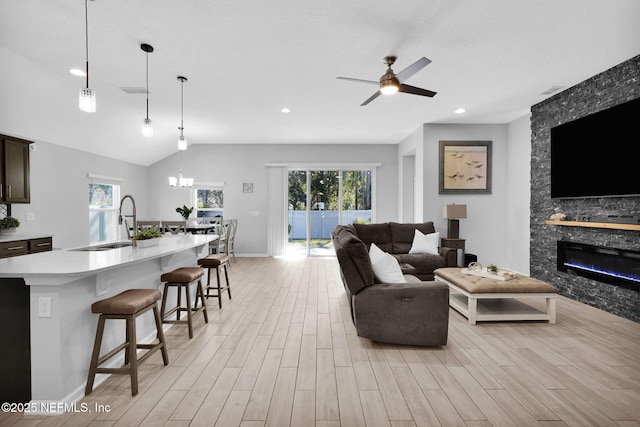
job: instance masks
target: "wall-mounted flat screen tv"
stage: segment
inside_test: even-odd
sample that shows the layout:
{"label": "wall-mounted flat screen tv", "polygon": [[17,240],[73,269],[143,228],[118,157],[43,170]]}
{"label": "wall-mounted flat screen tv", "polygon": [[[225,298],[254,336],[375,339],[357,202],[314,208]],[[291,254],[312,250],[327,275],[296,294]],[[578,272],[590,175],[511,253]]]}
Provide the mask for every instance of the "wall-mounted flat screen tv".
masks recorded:
{"label": "wall-mounted flat screen tv", "polygon": [[560,198],[640,196],[640,156],[637,154],[640,148],[640,98],[639,98],[552,128],[551,129],[551,198]]}

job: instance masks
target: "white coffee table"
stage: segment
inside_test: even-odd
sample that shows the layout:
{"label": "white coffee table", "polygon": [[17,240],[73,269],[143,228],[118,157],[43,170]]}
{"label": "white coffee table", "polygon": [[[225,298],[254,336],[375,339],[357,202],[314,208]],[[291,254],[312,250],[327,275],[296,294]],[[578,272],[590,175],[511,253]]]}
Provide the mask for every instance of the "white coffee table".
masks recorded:
{"label": "white coffee table", "polygon": [[[449,305],[467,318],[470,324],[474,325],[479,321],[507,321],[538,320],[547,321],[554,325],[556,321],[556,308],[557,288],[547,283],[527,276],[521,275],[506,281],[464,274],[461,268],[449,267],[434,270],[435,280],[443,282],[449,286],[450,292]],[[522,300],[535,299],[545,299],[545,312],[527,304]]]}

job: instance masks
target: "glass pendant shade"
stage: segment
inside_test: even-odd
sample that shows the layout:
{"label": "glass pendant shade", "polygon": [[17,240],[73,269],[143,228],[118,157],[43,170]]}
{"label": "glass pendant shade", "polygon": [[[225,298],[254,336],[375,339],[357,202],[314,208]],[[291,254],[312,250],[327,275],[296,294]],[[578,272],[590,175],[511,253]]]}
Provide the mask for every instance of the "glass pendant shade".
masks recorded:
{"label": "glass pendant shade", "polygon": [[152,137],[153,135],[153,128],[152,121],[148,118],[143,119],[142,132],[143,136],[148,137]]}
{"label": "glass pendant shade", "polygon": [[179,137],[178,144],[178,149],[181,150],[187,150],[187,142],[186,138],[182,135]]}
{"label": "glass pendant shade", "polygon": [[81,88],[79,95],[79,109],[85,112],[91,113],[96,111],[96,96],[95,91],[89,88]]}

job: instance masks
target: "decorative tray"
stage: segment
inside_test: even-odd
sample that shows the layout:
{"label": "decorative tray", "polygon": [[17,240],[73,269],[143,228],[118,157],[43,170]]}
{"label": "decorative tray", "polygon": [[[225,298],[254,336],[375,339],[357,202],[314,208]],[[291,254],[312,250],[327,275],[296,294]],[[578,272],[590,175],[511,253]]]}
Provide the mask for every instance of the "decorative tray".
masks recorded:
{"label": "decorative tray", "polygon": [[479,271],[475,271],[469,268],[462,268],[461,271],[462,273],[470,275],[478,276],[491,279],[505,281],[510,280],[515,278],[519,275],[511,270],[499,268],[497,272],[495,273],[490,272],[485,268],[480,269]]}

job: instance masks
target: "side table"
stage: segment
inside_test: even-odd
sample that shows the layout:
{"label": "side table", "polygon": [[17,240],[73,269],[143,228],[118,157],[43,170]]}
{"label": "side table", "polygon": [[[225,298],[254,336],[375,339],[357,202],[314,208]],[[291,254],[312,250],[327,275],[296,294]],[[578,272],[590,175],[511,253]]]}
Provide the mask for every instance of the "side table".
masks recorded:
{"label": "side table", "polygon": [[458,266],[462,266],[464,262],[465,239],[455,238],[450,238],[441,238],[441,246],[444,247],[457,249],[457,262]]}

